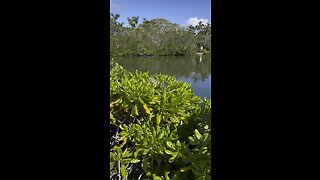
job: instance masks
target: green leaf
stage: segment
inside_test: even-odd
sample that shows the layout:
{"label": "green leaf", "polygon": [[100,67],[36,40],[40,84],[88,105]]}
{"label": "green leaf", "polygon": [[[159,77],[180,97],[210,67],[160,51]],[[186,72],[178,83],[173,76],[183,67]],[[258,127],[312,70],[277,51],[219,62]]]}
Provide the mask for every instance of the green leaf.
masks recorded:
{"label": "green leaf", "polygon": [[163,151],[164,150],[159,150],[159,152],[158,153],[162,155],[164,154]]}
{"label": "green leaf", "polygon": [[208,139],[209,135],[208,133],[205,133],[203,137],[203,141],[206,141]]}
{"label": "green leaf", "polygon": [[166,141],[167,148],[168,147],[172,149],[175,149],[172,142],[170,141]]}
{"label": "green leaf", "polygon": [[139,149],[135,152],[134,153],[134,157],[137,158],[140,153],[141,155],[141,153],[144,149],[141,148]]}
{"label": "green leaf", "polygon": [[170,180],[169,173],[170,175],[170,171],[165,171],[165,180]]}
{"label": "green leaf", "polygon": [[147,155],[149,151],[149,149],[144,149],[142,154],[145,155]]}
{"label": "green leaf", "polygon": [[126,178],[127,174],[126,169],[124,165],[122,163],[120,170],[120,171],[122,178],[125,178],[123,179],[127,180],[127,176]]}
{"label": "green leaf", "polygon": [[190,136],[187,138],[192,142],[196,142],[194,138]]}
{"label": "green leaf", "polygon": [[180,123],[180,121],[178,117],[174,116],[170,117],[171,122],[176,123]]}
{"label": "green leaf", "polygon": [[179,140],[177,140],[176,145],[179,147],[181,147],[181,144]]}
{"label": "green leaf", "polygon": [[164,133],[162,132],[161,132],[158,138],[160,140],[164,137]]}
{"label": "green leaf", "polygon": [[146,106],[148,105],[144,104],[143,107],[145,111],[147,114],[151,114],[150,109]]}
{"label": "green leaf", "polygon": [[163,103],[166,102],[167,98],[166,97],[166,92],[164,90],[162,93],[162,97]]}
{"label": "green leaf", "polygon": [[152,127],[152,134],[153,136],[151,137],[156,136],[157,132],[156,134],[156,130],[155,127]]}
{"label": "green leaf", "polygon": [[140,98],[142,97],[138,97],[138,101],[143,105],[147,104]]}
{"label": "green leaf", "polygon": [[120,147],[118,146],[114,146],[114,150],[117,154],[118,155],[122,154],[122,151]]}
{"label": "green leaf", "polygon": [[194,131],[196,138],[200,141],[202,138],[202,136],[196,128]]}
{"label": "green leaf", "polygon": [[170,163],[174,162],[174,161],[176,158],[178,154],[178,152],[174,152],[176,153],[173,153],[173,155],[169,160]]}
{"label": "green leaf", "polygon": [[180,172],[185,172],[191,169],[189,168],[191,167],[183,167],[185,168],[180,168]]}
{"label": "green leaf", "polygon": [[110,119],[112,124],[115,124],[116,122],[116,120],[111,112],[110,113]]}
{"label": "green leaf", "polygon": [[157,114],[156,118],[156,122],[157,126],[159,126],[161,121],[161,115],[159,114]]}
{"label": "green leaf", "polygon": [[137,105],[134,105],[132,109],[131,115],[138,116],[139,116]]}
{"label": "green leaf", "polygon": [[124,127],[126,132],[130,131],[128,130],[128,126],[125,124],[123,124],[123,128]]}
{"label": "green leaf", "polygon": [[124,164],[125,165],[130,163],[131,162],[131,158],[124,158],[126,159],[121,159],[121,164]]}
{"label": "green leaf", "polygon": [[113,161],[117,161],[116,155],[112,152],[110,152],[110,160]]}
{"label": "green leaf", "polygon": [[193,145],[198,145],[198,143],[193,137],[189,136],[188,139],[190,140],[190,144]]}
{"label": "green leaf", "polygon": [[162,180],[162,178],[158,176],[155,175],[157,174],[152,174],[153,180]]}
{"label": "green leaf", "polygon": [[122,154],[122,158],[123,158],[129,157],[133,154],[129,152],[127,147],[124,152]]}
{"label": "green leaf", "polygon": [[174,154],[173,152],[169,150],[165,150],[165,153],[169,155]]}
{"label": "green leaf", "polygon": [[151,121],[151,120],[154,116],[152,112],[151,113],[150,115],[149,113],[149,121]]}
{"label": "green leaf", "polygon": [[132,163],[137,163],[141,161],[138,159],[133,159],[129,162]]}

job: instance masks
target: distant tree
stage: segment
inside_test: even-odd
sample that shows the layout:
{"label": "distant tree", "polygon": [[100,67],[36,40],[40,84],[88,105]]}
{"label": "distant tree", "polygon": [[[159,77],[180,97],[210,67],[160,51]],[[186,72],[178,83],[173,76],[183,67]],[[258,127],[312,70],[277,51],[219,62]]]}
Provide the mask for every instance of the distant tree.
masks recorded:
{"label": "distant tree", "polygon": [[110,52],[112,56],[137,55],[179,55],[194,54],[199,48],[199,44],[205,44],[205,49],[210,50],[211,45],[210,41],[211,35],[211,28],[209,24],[204,25],[201,21],[197,26],[188,26],[187,28],[183,28],[179,25],[162,18],[159,18],[148,20],[145,17],[140,25],[139,22],[139,16],[134,16],[127,19],[130,27],[123,27],[124,23],[117,22],[120,16],[119,14],[114,14],[110,13]]}
{"label": "distant tree", "polygon": [[127,18],[129,25],[133,28],[137,27],[139,18],[139,16],[134,16],[131,18]]}

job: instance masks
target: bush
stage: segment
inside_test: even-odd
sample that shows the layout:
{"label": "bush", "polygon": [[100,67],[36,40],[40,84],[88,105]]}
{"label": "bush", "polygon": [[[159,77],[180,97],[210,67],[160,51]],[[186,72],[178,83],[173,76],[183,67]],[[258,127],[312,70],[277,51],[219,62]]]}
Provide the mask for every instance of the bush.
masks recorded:
{"label": "bush", "polygon": [[149,74],[136,71],[136,73],[130,73],[116,63],[112,63],[110,75],[110,162],[110,179],[119,179],[119,175],[122,179],[138,179],[142,178],[153,179],[211,179],[211,100],[203,99],[194,95],[193,91],[190,88],[191,85],[177,80],[173,77],[159,74],[149,76]]}
{"label": "bush", "polygon": [[205,55],[209,55],[210,53],[211,52],[205,49],[203,51],[204,56]]}

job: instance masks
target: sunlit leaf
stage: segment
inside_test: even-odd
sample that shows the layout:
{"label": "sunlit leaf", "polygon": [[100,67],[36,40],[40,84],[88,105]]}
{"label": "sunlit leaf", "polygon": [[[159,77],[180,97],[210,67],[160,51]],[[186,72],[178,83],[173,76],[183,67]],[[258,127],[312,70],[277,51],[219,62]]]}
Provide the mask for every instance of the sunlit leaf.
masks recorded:
{"label": "sunlit leaf", "polygon": [[125,166],[122,164],[121,167],[120,171],[121,173],[122,178],[124,178],[126,180],[127,179],[126,175],[127,177],[127,174]]}
{"label": "sunlit leaf", "polygon": [[151,114],[149,109],[145,103],[143,106],[143,107],[145,111],[147,114]]}
{"label": "sunlit leaf", "polygon": [[156,124],[159,125],[160,125],[161,119],[161,115],[159,114],[157,114],[156,119]]}
{"label": "sunlit leaf", "polygon": [[194,132],[197,139],[200,140],[202,139],[202,136],[196,128],[194,131]]}

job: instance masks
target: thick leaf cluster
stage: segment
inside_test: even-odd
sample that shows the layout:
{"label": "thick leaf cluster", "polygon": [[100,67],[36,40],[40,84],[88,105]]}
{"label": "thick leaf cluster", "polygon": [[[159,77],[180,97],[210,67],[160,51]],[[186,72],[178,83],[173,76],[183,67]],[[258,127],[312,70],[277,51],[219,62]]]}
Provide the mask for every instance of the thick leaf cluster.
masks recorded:
{"label": "thick leaf cluster", "polygon": [[140,178],[149,179],[209,179],[211,175],[211,100],[203,99],[194,95],[193,91],[190,88],[190,84],[178,81],[173,77],[159,74],[150,76],[148,73],[143,73],[136,71],[136,73],[131,73],[125,70],[116,63],[112,63],[110,74],[110,121],[111,129],[110,133],[111,137],[110,142],[111,147],[110,152],[110,179],[142,179]]}

